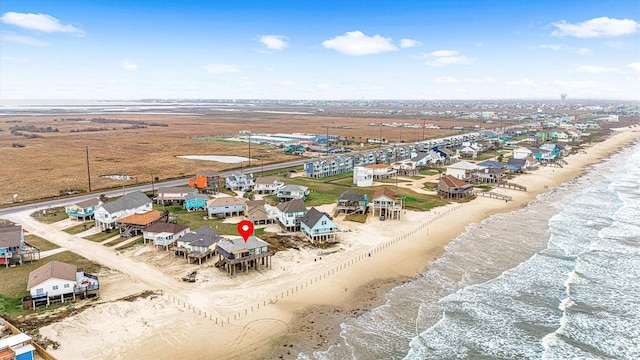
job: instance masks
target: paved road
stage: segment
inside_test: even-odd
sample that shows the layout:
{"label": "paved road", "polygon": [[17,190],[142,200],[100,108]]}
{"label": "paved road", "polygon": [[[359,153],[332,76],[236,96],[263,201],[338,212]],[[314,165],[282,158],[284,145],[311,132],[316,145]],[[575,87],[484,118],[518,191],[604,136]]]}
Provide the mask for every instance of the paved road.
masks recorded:
{"label": "paved road", "polygon": [[[59,199],[10,207],[8,208],[0,209],[0,217],[11,214],[28,210],[33,211],[44,209],[64,206],[75,203],[95,198],[101,194],[105,194],[108,198],[122,195],[123,191],[130,192],[137,190],[144,191],[151,191],[152,188],[157,189],[160,187],[185,186],[188,178],[174,180],[161,182],[152,185],[148,184],[122,189],[97,192]],[[264,171],[268,171],[302,165],[310,159],[303,159],[284,163],[272,164],[256,167],[246,168],[242,170],[245,173],[252,173],[257,175]],[[221,174],[225,176],[233,172],[237,172],[237,170],[224,172]]]}

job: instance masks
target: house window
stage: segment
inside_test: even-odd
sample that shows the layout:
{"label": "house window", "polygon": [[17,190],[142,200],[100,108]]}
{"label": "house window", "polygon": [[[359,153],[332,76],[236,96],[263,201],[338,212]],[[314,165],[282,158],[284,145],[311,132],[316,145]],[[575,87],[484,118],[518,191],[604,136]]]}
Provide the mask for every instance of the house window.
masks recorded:
{"label": "house window", "polygon": [[64,288],[69,288],[70,286],[70,284],[69,283],[65,283],[64,286]]}
{"label": "house window", "polygon": [[58,285],[53,285],[52,289],[54,290],[58,290]]}
{"label": "house window", "polygon": [[325,221],[324,219],[321,224],[322,225],[326,225],[327,223],[326,219]]}
{"label": "house window", "polygon": [[36,291],[36,295],[43,295],[44,293],[44,292],[43,288],[37,288]]}

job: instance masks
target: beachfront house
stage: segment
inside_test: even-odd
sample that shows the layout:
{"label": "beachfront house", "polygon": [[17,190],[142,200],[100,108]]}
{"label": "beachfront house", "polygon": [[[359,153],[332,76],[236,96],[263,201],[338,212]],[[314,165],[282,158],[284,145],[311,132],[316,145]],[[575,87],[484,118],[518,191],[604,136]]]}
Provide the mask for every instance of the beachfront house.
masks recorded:
{"label": "beachfront house", "polygon": [[253,178],[253,174],[248,174],[250,175],[235,172],[230,174],[226,178],[226,188],[230,190],[237,191],[252,191],[255,184]]}
{"label": "beachfront house", "polygon": [[36,257],[40,260],[40,250],[36,247],[25,242],[23,230],[21,225],[15,225],[12,224],[0,226],[0,265],[5,265],[6,268],[11,265],[22,264],[25,260],[33,261]]}
{"label": "beachfront house", "polygon": [[192,260],[196,260],[201,263],[203,259],[207,259],[216,254],[216,248],[215,244],[224,239],[218,235],[216,231],[209,226],[203,226],[192,232],[190,232],[177,239],[175,246],[170,248],[174,256],[181,255],[188,260],[188,264]]}
{"label": "beachfront house", "polygon": [[145,212],[135,213],[116,220],[115,227],[119,229],[121,238],[129,238],[141,234],[144,229],[149,226],[162,220],[166,220],[168,215],[156,210],[150,210]]}
{"label": "beachfront house", "polygon": [[507,164],[507,170],[513,172],[521,172],[525,170],[527,161],[525,158],[519,159],[513,158],[509,158]]}
{"label": "beachfront house", "polygon": [[440,179],[438,186],[438,195],[444,198],[455,199],[461,199],[466,198],[471,196],[472,194],[473,185],[468,183],[463,180],[451,175],[443,175]]}
{"label": "beachfront house", "polygon": [[102,231],[113,229],[116,225],[116,221],[126,216],[136,213],[146,212],[152,210],[152,202],[150,198],[139,190],[125,195],[113,201],[108,202],[101,205],[94,211],[95,226]]}
{"label": "beachfront house", "polygon": [[245,214],[246,208],[246,200],[240,198],[224,196],[212,199],[207,201],[207,211],[209,218],[223,218],[227,217],[240,216]]}
{"label": "beachfront house", "polygon": [[185,195],[184,200],[184,207],[188,212],[195,211],[206,211],[207,207],[207,201],[210,199],[208,195],[204,194],[196,194],[193,193]]}
{"label": "beachfront house", "polygon": [[382,219],[401,219],[403,208],[403,197],[399,195],[394,191],[388,188],[380,188],[374,192],[371,202],[373,209],[373,216],[378,216]]}
{"label": "beachfront house", "polygon": [[29,297],[23,299],[23,303],[33,308],[43,305],[48,306],[52,304],[57,303],[76,300],[76,298],[83,298],[99,296],[99,281],[97,276],[82,271],[78,271],[75,265],[54,260],[30,272],[28,280],[27,289],[30,293]]}
{"label": "beachfront house", "polygon": [[461,161],[450,165],[446,167],[446,175],[450,175],[459,179],[463,180],[468,179],[472,177],[477,173],[480,168],[478,165],[465,161]]}
{"label": "beachfront house", "polygon": [[220,172],[213,170],[208,170],[197,173],[194,178],[189,179],[188,184],[193,188],[197,189],[200,193],[211,194],[217,194],[222,187],[224,186],[225,180]]}
{"label": "beachfront house", "polygon": [[154,246],[159,247],[157,246],[164,247],[168,251],[169,247],[175,243],[179,238],[187,234],[190,230],[189,226],[163,222],[158,222],[146,227],[143,231],[143,243],[152,242]]}
{"label": "beachfront house", "polygon": [[305,186],[288,184],[281,187],[277,190],[276,196],[280,202],[284,202],[296,199],[300,199],[305,200],[308,196],[310,192],[309,188]]}
{"label": "beachfront house", "polygon": [[156,198],[155,199],[156,203],[160,204],[168,202],[171,203],[183,203],[186,195],[195,193],[198,191],[191,187],[182,186],[184,187],[162,187],[158,189]]}
{"label": "beachfront house", "polygon": [[341,212],[349,214],[353,214],[358,213],[362,214],[366,212],[368,201],[367,194],[357,194],[350,190],[345,190],[347,191],[343,192],[337,201],[337,205],[336,212],[340,213]]}
{"label": "beachfront house", "polygon": [[32,337],[24,333],[19,333],[3,337],[5,336],[0,337],[0,360],[32,360],[36,358],[34,354],[35,348],[32,344]]}
{"label": "beachfront house", "polygon": [[514,148],[512,158],[517,159],[523,159],[527,157],[527,156],[531,156],[533,152],[528,148],[524,147],[520,147],[515,149]]}
{"label": "beachfront house", "polygon": [[93,218],[94,212],[102,202],[97,198],[93,199],[90,199],[66,206],[65,207],[65,211],[69,218],[79,220],[85,221]]}
{"label": "beachfront house", "polygon": [[483,183],[501,183],[506,181],[507,177],[505,169],[492,167],[488,167],[478,171],[477,176],[478,182]]}
{"label": "beachfront house", "polygon": [[277,219],[282,229],[292,232],[300,230],[300,220],[307,212],[307,210],[303,200],[301,199],[296,199],[280,203],[276,207],[276,213]]}
{"label": "beachfront house", "polygon": [[338,241],[338,235],[343,231],[334,223],[332,218],[327,214],[316,209],[313,206],[301,219],[301,231],[306,238],[312,243],[332,243]]}
{"label": "beachfront house", "polygon": [[271,258],[272,254],[269,248],[269,244],[253,235],[248,237],[245,242],[242,238],[226,239],[221,240],[217,245],[218,252],[220,256],[216,266],[220,266],[224,268],[230,276],[236,274],[238,270],[246,272],[252,268],[256,269],[263,268],[271,269]]}
{"label": "beachfront house", "polygon": [[255,184],[254,191],[259,194],[272,194],[276,193],[278,189],[284,185],[284,184],[274,177],[261,177],[255,180]]}

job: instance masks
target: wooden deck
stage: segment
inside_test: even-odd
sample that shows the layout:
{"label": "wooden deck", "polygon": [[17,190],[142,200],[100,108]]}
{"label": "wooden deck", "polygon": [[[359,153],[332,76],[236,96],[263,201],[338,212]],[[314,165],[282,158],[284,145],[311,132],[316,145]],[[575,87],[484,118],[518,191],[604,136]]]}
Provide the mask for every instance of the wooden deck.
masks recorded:
{"label": "wooden deck", "polygon": [[526,187],[515,183],[509,182],[497,182],[499,183],[494,183],[489,185],[494,185],[498,187],[502,187],[505,188],[518,190],[527,192],[527,188]]}
{"label": "wooden deck", "polygon": [[509,201],[513,198],[512,197],[508,195],[496,193],[497,192],[486,192],[478,189],[474,189],[473,192],[474,195],[479,196],[494,198]]}

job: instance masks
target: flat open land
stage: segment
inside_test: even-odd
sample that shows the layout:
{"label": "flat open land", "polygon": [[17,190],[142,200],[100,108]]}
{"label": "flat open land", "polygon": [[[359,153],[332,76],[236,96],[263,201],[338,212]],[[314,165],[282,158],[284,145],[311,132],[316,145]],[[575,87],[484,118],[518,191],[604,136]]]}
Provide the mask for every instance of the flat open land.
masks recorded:
{"label": "flat open land", "polygon": [[[18,194],[18,200],[29,201],[56,196],[68,190],[87,192],[88,186],[86,150],[88,148],[92,190],[97,193],[101,190],[151,182],[153,177],[162,180],[188,177],[204,169],[227,170],[240,167],[236,164],[176,158],[180,155],[232,155],[249,157],[248,144],[222,140],[224,136],[233,136],[244,130],[249,130],[253,133],[292,133],[327,134],[340,136],[357,143],[381,137],[391,142],[408,142],[421,140],[423,136],[422,128],[382,127],[369,125],[373,123],[408,123],[422,126],[425,122],[443,127],[452,125],[451,119],[432,119],[417,115],[388,116],[366,115],[351,116],[343,111],[339,113],[316,113],[306,108],[309,114],[260,113],[253,111],[232,111],[203,114],[132,114],[120,113],[95,115],[91,114],[25,115],[9,115],[0,117],[0,168],[4,169],[0,181],[0,207],[11,201],[14,194]],[[283,150],[273,146],[251,144],[251,159],[260,159],[266,164],[294,160],[297,156],[284,154]],[[451,134],[451,130],[425,129],[424,138],[442,137]],[[121,181],[104,178],[105,175],[129,175],[131,180]],[[476,123],[459,121],[455,125],[471,125]],[[96,122],[97,117],[106,120]]]}

